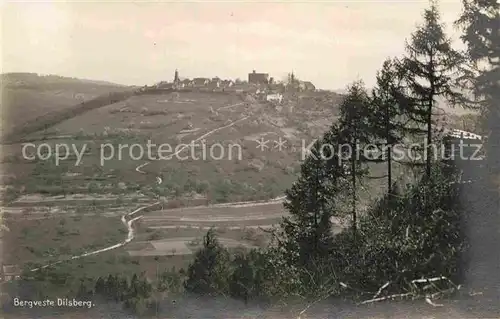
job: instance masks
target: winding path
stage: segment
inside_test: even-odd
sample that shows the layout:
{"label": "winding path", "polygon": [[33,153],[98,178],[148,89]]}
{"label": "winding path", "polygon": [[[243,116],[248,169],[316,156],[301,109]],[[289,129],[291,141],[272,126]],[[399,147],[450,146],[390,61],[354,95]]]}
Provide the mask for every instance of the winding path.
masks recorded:
{"label": "winding path", "polygon": [[[43,266],[31,269],[32,272],[62,263],[67,261],[74,260],[89,256],[95,255],[122,247],[130,242],[134,239],[135,235],[133,224],[135,221],[140,219],[144,216],[141,215],[134,217],[133,216],[146,209],[162,203],[160,201],[155,203],[141,207],[129,213],[122,215],[121,222],[127,227],[128,231],[127,238],[121,242],[111,246],[78,255],[68,258],[62,259],[52,263],[47,264]],[[232,126],[239,122],[246,120],[250,116],[246,116],[223,126],[214,129],[204,134],[191,142],[192,143],[199,141],[218,131]],[[140,173],[145,174],[147,173],[140,169],[144,167],[150,163],[146,162],[136,167],[135,170]],[[170,159],[177,155],[189,146],[189,144],[185,145],[168,158]],[[161,184],[163,179],[157,175],[156,180],[157,184]],[[229,107],[240,105],[241,103],[228,106]],[[132,218],[128,220],[127,218]]]}
{"label": "winding path", "polygon": [[[192,144],[201,140],[218,131],[232,126],[239,122],[243,121],[249,118],[251,116],[246,116],[244,117],[239,119],[228,124],[214,129],[193,140],[188,144],[183,145],[182,147],[173,154],[165,158],[166,160],[170,160],[175,156],[176,156],[183,151]],[[140,173],[144,174],[147,172],[145,172],[140,169],[146,166],[151,162],[146,162],[136,167],[136,169],[135,170]]]}
{"label": "winding path", "polygon": [[127,221],[127,217],[131,217],[137,213],[141,211],[159,204],[159,202],[155,203],[141,207],[129,213],[122,215],[121,220],[123,224],[127,227],[128,231],[127,238],[121,242],[117,244],[100,249],[94,251],[88,252],[65,259],[60,260],[52,263],[47,264],[43,266],[32,269],[30,271],[35,271],[59,264],[67,261],[74,260],[89,256],[95,255],[101,253],[119,248],[127,244],[134,239],[135,234],[133,226],[133,223],[144,216],[142,215],[132,218]]}

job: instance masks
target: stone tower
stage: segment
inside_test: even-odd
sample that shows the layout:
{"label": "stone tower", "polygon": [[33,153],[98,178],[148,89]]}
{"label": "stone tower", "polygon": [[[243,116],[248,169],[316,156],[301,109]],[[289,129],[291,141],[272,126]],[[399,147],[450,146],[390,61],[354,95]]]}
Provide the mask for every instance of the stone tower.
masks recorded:
{"label": "stone tower", "polygon": [[179,83],[179,76],[177,68],[175,71],[174,77],[174,81],[172,81],[176,84]]}

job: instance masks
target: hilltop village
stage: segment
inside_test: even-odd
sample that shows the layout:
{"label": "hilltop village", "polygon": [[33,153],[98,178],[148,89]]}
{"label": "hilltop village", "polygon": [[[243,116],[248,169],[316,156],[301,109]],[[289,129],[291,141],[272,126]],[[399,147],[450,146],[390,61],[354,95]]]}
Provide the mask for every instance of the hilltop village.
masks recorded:
{"label": "hilltop village", "polygon": [[179,77],[179,73],[176,69],[172,82],[163,81],[151,86],[146,86],[142,88],[142,92],[161,91],[189,91],[212,92],[224,92],[245,93],[257,96],[269,101],[275,101],[281,103],[284,93],[289,92],[314,92],[317,90],[315,86],[312,82],[299,80],[293,72],[289,73],[286,81],[279,81],[272,77],[267,73],[259,73],[254,70],[248,74],[247,80],[233,79],[222,79],[218,77],[210,78],[199,77],[191,79]]}

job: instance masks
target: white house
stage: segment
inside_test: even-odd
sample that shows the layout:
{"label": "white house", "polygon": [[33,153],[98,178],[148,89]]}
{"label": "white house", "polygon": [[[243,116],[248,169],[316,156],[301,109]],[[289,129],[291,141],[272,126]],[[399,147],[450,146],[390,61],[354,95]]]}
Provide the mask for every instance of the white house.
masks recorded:
{"label": "white house", "polygon": [[19,266],[15,265],[2,265],[1,272],[1,279],[5,282],[15,280],[20,278],[21,272]]}
{"label": "white house", "polygon": [[214,78],[208,83],[208,87],[213,88],[219,88],[221,86],[221,82],[223,82],[218,78]]}
{"label": "white house", "polygon": [[194,87],[202,87],[206,86],[210,83],[210,79],[206,78],[194,78],[191,83],[191,86]]}
{"label": "white house", "polygon": [[224,87],[232,87],[234,85],[234,81],[230,80],[224,80],[221,82],[221,86]]}
{"label": "white house", "polygon": [[78,100],[83,101],[85,100],[85,95],[82,93],[75,93],[73,96],[73,98]]}
{"label": "white house", "polygon": [[450,130],[445,130],[446,134],[446,141],[447,151],[449,158],[457,159],[462,160],[480,160],[484,159],[482,150],[483,140],[482,136],[474,133],[456,129]]}
{"label": "white house", "polygon": [[266,101],[271,101],[279,103],[281,103],[283,99],[283,95],[279,93],[274,93],[276,94],[268,94],[266,97]]}
{"label": "white house", "polygon": [[453,129],[447,131],[449,137],[458,139],[475,140],[482,140],[482,136],[474,133],[461,130],[457,129]]}

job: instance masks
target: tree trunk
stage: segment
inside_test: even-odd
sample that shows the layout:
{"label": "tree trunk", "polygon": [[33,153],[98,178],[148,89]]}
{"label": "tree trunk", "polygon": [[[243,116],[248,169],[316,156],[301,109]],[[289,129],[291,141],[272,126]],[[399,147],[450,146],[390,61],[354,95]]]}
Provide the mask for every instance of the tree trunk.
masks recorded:
{"label": "tree trunk", "polygon": [[351,162],[352,185],[352,219],[353,225],[354,238],[356,238],[357,226],[356,202],[356,156],[357,152],[356,145],[355,143],[352,149],[354,152]]}
{"label": "tree trunk", "polygon": [[392,194],[392,142],[393,142],[390,136],[390,112],[389,107],[390,106],[386,105],[385,112],[385,117],[386,137],[387,145],[388,147],[386,157],[387,155],[387,163],[388,177],[387,181],[388,185],[387,184],[388,190],[388,195]]}
{"label": "tree trunk", "polygon": [[429,101],[427,130],[427,141],[426,150],[427,148],[426,157],[426,174],[429,179],[431,175],[431,168],[433,152],[432,151],[432,114],[433,102],[433,98],[431,97]]}
{"label": "tree trunk", "polygon": [[427,146],[426,161],[426,174],[429,179],[431,175],[432,153],[432,114],[434,101],[434,97],[436,92],[435,83],[435,70],[433,58],[435,53],[431,53],[430,58],[430,64],[431,68],[430,72],[430,84],[429,101],[427,119],[427,143],[426,148]]}

